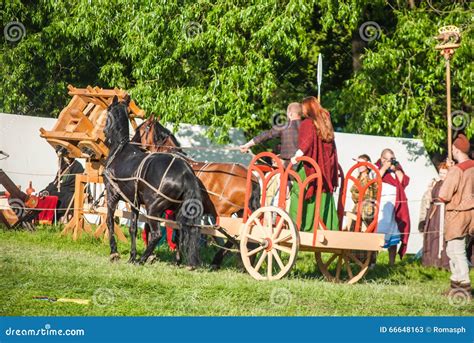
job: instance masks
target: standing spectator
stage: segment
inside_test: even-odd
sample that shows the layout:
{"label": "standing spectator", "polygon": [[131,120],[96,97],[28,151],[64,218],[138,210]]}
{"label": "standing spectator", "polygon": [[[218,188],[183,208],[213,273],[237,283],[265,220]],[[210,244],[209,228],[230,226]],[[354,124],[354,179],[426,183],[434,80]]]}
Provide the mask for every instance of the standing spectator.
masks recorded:
{"label": "standing spectator", "polygon": [[441,235],[441,221],[444,220],[444,212],[441,211],[440,202],[437,200],[439,196],[439,192],[448,171],[448,167],[446,163],[443,162],[438,165],[439,180],[434,179],[425,193],[423,197],[420,212],[419,231],[423,233],[423,239],[422,262],[423,266],[427,266],[449,269],[449,260],[446,253],[446,243]]}
{"label": "standing spectator", "polygon": [[[360,229],[362,232],[362,222],[368,228],[374,219],[375,215],[375,208],[377,193],[377,183],[372,183],[366,190],[363,198],[362,209],[362,220]],[[358,167],[359,174],[357,178],[361,187],[365,187],[372,179],[370,175],[370,169],[365,166]],[[357,217],[357,211],[359,199],[359,189],[355,184],[350,188],[351,195],[354,205],[352,212]],[[362,261],[365,261],[368,253],[365,251],[354,251],[354,255]],[[353,159],[357,162],[371,162],[370,157],[366,154],[362,154],[357,159]],[[371,270],[375,265],[377,256],[377,252],[372,252],[370,266]],[[348,230],[355,231],[356,220],[352,220],[348,226]]]}
{"label": "standing spectator", "polygon": [[[60,167],[55,178],[45,189],[40,192],[40,196],[47,196],[49,195],[58,196],[59,200],[58,199],[57,221],[65,214],[67,209],[73,198],[75,190],[75,174],[81,174],[85,171],[80,163],[73,158],[69,157],[65,148],[58,148],[56,152],[60,161]],[[67,221],[68,217],[63,219]]]}
{"label": "standing spectator", "polygon": [[410,219],[408,205],[405,190],[409,183],[409,178],[404,172],[398,161],[396,160],[394,152],[390,149],[386,148],[381,152],[381,157],[376,164],[380,171],[382,178],[382,194],[378,219],[378,233],[385,233],[385,243],[384,247],[388,248],[389,256],[389,265],[394,265],[397,251],[397,245],[401,240],[401,244],[398,253],[402,259],[406,251],[410,230]]}
{"label": "standing spectator", "polygon": [[[338,185],[338,161],[334,133],[329,112],[323,108],[315,97],[308,97],[303,100],[302,105],[304,119],[301,124],[299,139],[298,150],[291,160],[293,164],[296,164],[296,158],[304,155],[309,157],[316,161],[321,170],[323,180],[322,185],[320,216],[327,228],[331,230],[337,230],[339,227],[337,212],[333,196],[333,192]],[[300,230],[305,231],[311,231],[313,228],[315,205],[316,180],[309,185],[305,195],[305,200],[303,203],[302,222]],[[292,187],[290,211],[290,216],[295,220],[297,215],[299,187]],[[298,172],[303,181],[308,176],[316,172],[313,167],[305,163],[304,167],[298,166]]]}
{"label": "standing spectator", "polygon": [[447,242],[447,246],[446,250],[449,260],[451,274],[451,290],[461,288],[466,292],[468,297],[471,297],[471,281],[470,283],[468,260],[466,254],[466,236],[470,235],[474,235],[474,161],[469,158],[469,154],[470,145],[468,140],[465,135],[461,134],[454,140],[452,148],[453,158],[459,163],[451,167],[439,192],[439,199],[446,203],[445,230],[445,238]]}
{"label": "standing spectator", "polygon": [[[375,214],[375,201],[377,194],[377,183],[372,183],[365,192],[363,199],[362,210],[362,220],[368,228],[374,218]],[[362,166],[357,169],[359,173],[358,178],[361,187],[365,187],[370,180],[371,182],[371,178],[369,174],[370,170],[366,166]],[[354,202],[353,213],[357,215],[357,210],[359,198],[359,190],[354,183],[350,190],[353,202]],[[362,154],[355,160],[358,162],[371,162],[370,157],[366,154]],[[349,229],[353,232],[353,227]]]}

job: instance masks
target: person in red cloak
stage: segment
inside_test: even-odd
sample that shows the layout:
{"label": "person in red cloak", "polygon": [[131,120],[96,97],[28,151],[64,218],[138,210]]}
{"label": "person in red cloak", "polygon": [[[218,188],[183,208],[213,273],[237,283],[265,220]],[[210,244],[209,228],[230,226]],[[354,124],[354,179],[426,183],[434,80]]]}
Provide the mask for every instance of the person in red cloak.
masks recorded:
{"label": "person in red cloak", "polygon": [[[313,97],[306,97],[302,103],[302,107],[304,119],[301,123],[299,131],[299,139],[298,150],[290,161],[297,166],[296,158],[303,156],[311,157],[320,166],[322,177],[322,187],[320,211],[320,217],[328,230],[339,230],[339,224],[337,211],[333,196],[333,193],[338,185],[338,157],[333,126],[331,122],[330,114],[326,109],[322,107],[317,98]],[[303,213],[302,224],[300,230],[305,231],[311,231],[313,228],[314,219],[316,187],[317,181],[310,182],[305,195],[305,200],[303,203]],[[293,187],[292,190],[290,209],[290,217],[296,218],[298,207],[298,187]],[[298,167],[298,173],[303,180],[316,172],[315,168],[305,162],[304,168]]]}
{"label": "person in red cloak", "polygon": [[[401,236],[401,244],[398,253],[401,260],[406,253],[410,230],[410,218],[409,211],[405,189],[408,186],[410,179],[405,173],[400,164],[396,161],[394,152],[390,149],[387,148],[382,151],[381,158],[376,163],[376,165],[379,169],[382,176],[382,182],[390,185],[396,188],[395,204],[394,209],[396,223]],[[390,265],[393,265],[395,261],[397,245],[388,245]]]}

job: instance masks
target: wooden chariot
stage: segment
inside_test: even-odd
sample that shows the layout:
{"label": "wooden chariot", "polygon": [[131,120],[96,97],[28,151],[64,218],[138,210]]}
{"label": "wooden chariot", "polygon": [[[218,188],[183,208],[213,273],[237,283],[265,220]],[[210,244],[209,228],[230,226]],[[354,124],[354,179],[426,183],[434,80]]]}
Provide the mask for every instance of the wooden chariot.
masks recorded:
{"label": "wooden chariot", "polygon": [[[251,276],[258,280],[277,280],[288,274],[296,261],[298,251],[314,252],[317,265],[326,279],[335,282],[355,283],[367,273],[372,254],[381,250],[384,244],[384,235],[376,233],[377,222],[381,192],[381,177],[376,167],[368,162],[357,163],[348,171],[343,184],[340,205],[344,208],[350,180],[359,191],[358,207],[355,216],[351,211],[343,212],[348,224],[343,227],[343,220],[340,221],[340,229],[336,231],[328,230],[320,219],[319,213],[321,204],[322,176],[319,166],[309,157],[298,157],[298,162],[307,163],[313,166],[316,172],[303,181],[291,164],[285,168],[281,160],[274,153],[264,152],[254,157],[248,169],[246,199],[245,203],[248,204],[251,196],[251,180],[254,173],[258,174],[262,184],[261,207],[252,213],[248,207],[244,211],[243,218],[218,218],[218,225],[223,228],[240,243],[240,253],[244,266]],[[304,191],[309,183],[315,180],[317,184],[313,232],[300,232],[303,212]],[[374,183],[378,186],[376,198],[372,200],[374,205],[374,216],[368,226],[362,219],[362,203],[369,186]],[[300,188],[296,221],[292,219],[286,210],[287,206],[286,201],[290,177],[295,180],[291,186]],[[278,206],[264,206],[267,202],[267,186],[275,176],[279,179]],[[353,174],[360,166],[365,166],[374,172],[375,178],[364,187]],[[255,163],[263,157],[270,157],[276,166],[270,169]],[[202,231],[213,236],[226,237],[216,228],[206,228]],[[355,221],[355,226],[350,224],[351,219]]]}

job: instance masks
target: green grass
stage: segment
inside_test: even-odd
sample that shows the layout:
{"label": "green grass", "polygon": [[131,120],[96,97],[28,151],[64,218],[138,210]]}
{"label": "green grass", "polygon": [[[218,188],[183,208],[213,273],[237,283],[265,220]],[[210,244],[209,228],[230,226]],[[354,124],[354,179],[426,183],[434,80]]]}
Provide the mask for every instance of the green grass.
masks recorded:
{"label": "green grass", "polygon": [[[455,307],[440,294],[449,284],[449,272],[429,268],[424,268],[417,262],[404,261],[391,268],[387,268],[387,257],[385,253],[380,254],[377,267],[369,272],[365,279],[354,285],[326,283],[316,268],[313,254],[301,254],[290,276],[282,280],[271,282],[257,282],[236,266],[235,260],[227,260],[223,269],[216,272],[210,272],[207,267],[214,248],[207,248],[203,253],[204,266],[194,272],[174,265],[172,254],[163,247],[159,252],[160,261],[152,265],[138,266],[127,264],[129,244],[119,244],[119,250],[122,256],[121,262],[112,265],[108,260],[109,247],[102,242],[86,236],[76,242],[59,234],[60,229],[56,227],[41,227],[34,233],[0,230],[0,315],[92,316],[97,315],[121,316],[126,315],[175,315],[179,316],[200,315],[218,316],[233,315],[305,316],[338,315],[374,316],[403,315],[474,315],[473,303]],[[59,298],[79,298],[92,300],[89,305],[34,300],[32,296],[47,296]],[[140,253],[144,247],[140,243]]]}

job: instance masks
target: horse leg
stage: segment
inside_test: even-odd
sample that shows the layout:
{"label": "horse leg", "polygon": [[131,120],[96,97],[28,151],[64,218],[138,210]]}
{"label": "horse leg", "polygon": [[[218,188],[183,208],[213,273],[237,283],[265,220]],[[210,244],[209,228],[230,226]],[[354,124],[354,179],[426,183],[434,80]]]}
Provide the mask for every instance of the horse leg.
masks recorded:
{"label": "horse leg", "polygon": [[180,246],[181,233],[180,230],[175,230],[176,238],[176,248],[175,261],[178,266],[181,265],[182,259],[181,257]]}
{"label": "horse leg", "polygon": [[141,257],[139,261],[140,264],[144,264],[153,252],[155,248],[162,236],[161,229],[159,223],[159,222],[152,220],[149,221],[150,229],[150,234],[148,243],[147,247]]}
{"label": "horse leg", "polygon": [[232,248],[233,244],[230,240],[227,240],[224,246],[224,248],[220,248],[218,252],[215,255],[211,263],[211,269],[213,270],[217,270],[220,268],[223,261],[224,257],[228,254],[229,250],[225,250]]}
{"label": "horse leg", "polygon": [[128,261],[130,263],[135,263],[136,261],[136,257],[137,253],[136,246],[137,230],[137,226],[138,216],[139,214],[138,210],[132,207],[131,211],[132,213],[131,224],[129,230],[130,235],[131,239],[131,246],[130,257]]}
{"label": "horse leg", "polygon": [[114,215],[119,199],[118,194],[114,193],[111,188],[107,189],[108,198],[107,196],[107,215],[106,222],[108,230],[109,236],[109,242],[111,251],[110,252],[110,261],[112,262],[119,261],[120,257],[117,250],[117,246],[115,238],[114,229],[115,224],[114,221]]}
{"label": "horse leg", "polygon": [[199,228],[188,224],[184,221],[178,222],[180,227],[179,238],[179,246],[183,247],[187,263],[190,270],[194,270],[198,266],[200,262],[199,254],[200,232]]}

